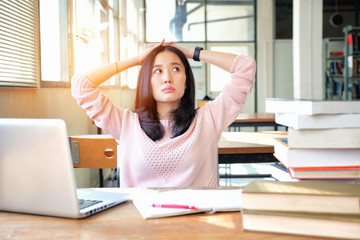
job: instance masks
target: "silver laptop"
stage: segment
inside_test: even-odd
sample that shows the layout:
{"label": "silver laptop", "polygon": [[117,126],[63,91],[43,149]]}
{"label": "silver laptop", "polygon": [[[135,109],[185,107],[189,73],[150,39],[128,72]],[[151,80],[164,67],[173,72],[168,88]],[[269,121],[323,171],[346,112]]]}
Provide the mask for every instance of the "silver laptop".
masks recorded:
{"label": "silver laptop", "polygon": [[[76,189],[76,184],[68,137],[65,122],[59,119],[6,119],[0,119],[0,211],[4,211],[25,213],[70,218],[83,218],[121,203],[129,199],[129,195],[121,193],[104,192],[99,189]],[[78,204],[89,205],[84,208]]]}

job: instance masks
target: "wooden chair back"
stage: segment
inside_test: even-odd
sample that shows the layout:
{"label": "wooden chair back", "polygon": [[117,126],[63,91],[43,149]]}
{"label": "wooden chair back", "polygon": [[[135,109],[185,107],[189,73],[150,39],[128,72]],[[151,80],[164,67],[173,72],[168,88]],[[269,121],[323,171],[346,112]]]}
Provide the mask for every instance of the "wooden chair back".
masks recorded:
{"label": "wooden chair back", "polygon": [[81,135],[79,136],[71,136],[70,138],[72,149],[74,167],[83,168],[96,168],[100,169],[107,168],[117,168],[117,144],[114,138],[108,135]]}

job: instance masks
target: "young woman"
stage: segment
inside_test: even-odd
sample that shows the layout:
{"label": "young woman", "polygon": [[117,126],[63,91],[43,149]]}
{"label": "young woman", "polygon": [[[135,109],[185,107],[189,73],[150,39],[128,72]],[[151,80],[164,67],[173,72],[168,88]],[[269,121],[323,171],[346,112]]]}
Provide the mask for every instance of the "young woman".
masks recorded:
{"label": "young woman", "polygon": [[[251,91],[255,77],[255,62],[252,58],[240,55],[203,50],[200,48],[190,49],[162,41],[160,44],[149,47],[144,53],[139,56],[100,67],[82,75],[75,75],[72,80],[72,94],[82,108],[86,109],[89,116],[95,121],[96,125],[114,137],[119,145],[117,154],[121,187],[212,187],[218,185],[217,145],[222,132],[237,116],[245,103],[247,94]],[[231,80],[224,88],[221,94],[214,100],[199,109],[195,109],[195,87],[194,78],[188,60],[189,58],[215,65],[230,73]],[[107,97],[102,94],[98,86],[112,76],[131,67],[142,65],[139,75],[134,112],[114,106]]]}

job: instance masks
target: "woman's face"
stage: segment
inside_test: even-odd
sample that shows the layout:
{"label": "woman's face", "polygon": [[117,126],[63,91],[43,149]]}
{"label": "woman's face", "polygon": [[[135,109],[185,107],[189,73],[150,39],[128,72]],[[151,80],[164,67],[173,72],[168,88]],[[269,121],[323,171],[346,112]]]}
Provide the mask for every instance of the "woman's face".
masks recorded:
{"label": "woman's face", "polygon": [[186,87],[186,77],[185,68],[180,59],[175,53],[168,51],[161,52],[155,57],[154,64],[152,71],[151,83],[153,96],[157,103],[169,103],[173,104],[180,105],[181,98],[183,97]]}

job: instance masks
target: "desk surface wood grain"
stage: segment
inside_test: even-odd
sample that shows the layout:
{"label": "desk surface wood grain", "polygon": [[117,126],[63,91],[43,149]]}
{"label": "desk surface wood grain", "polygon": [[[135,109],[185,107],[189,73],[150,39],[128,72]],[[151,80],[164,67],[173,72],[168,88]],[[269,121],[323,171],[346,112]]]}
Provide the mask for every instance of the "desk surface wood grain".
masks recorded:
{"label": "desk surface wood grain", "polygon": [[319,240],[324,238],[309,238],[311,237],[243,231],[242,228],[242,217],[240,212],[236,212],[209,214],[197,214],[165,218],[144,220],[130,201],[84,219],[77,220],[12,213],[0,212],[0,239],[91,239],[208,239],[263,239],[292,240],[301,240],[310,239]]}
{"label": "desk surface wood grain", "polygon": [[271,113],[240,113],[237,117],[234,122],[275,122],[275,114]]}
{"label": "desk surface wood grain", "polygon": [[265,132],[223,132],[218,144],[218,154],[228,154],[251,153],[274,153],[274,138],[282,138],[287,137],[287,131],[267,131]]}

